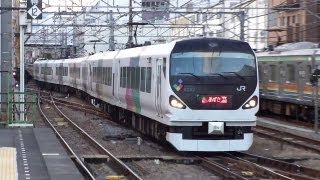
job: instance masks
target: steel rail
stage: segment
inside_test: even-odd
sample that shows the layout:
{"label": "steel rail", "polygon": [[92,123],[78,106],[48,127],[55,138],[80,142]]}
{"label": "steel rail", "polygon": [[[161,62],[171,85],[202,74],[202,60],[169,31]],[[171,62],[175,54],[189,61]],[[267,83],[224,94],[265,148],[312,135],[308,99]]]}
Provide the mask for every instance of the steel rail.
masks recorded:
{"label": "steel rail", "polygon": [[225,154],[233,159],[235,159],[241,161],[245,163],[250,164],[259,169],[264,171],[269,174],[276,177],[277,178],[281,179],[294,180],[294,179],[285,175],[279,173],[275,171],[260,165],[254,162],[252,162],[248,160],[242,158],[231,154],[229,153],[223,153]]}
{"label": "steel rail", "polygon": [[[313,169],[287,162],[279,160],[252,154],[248,153],[240,152],[236,152],[237,156],[241,156],[242,158],[247,157],[249,161],[254,161],[259,164],[273,168],[281,169],[281,173],[286,173],[288,177],[289,176],[296,179],[304,179],[308,180],[313,179],[320,179],[320,170]],[[278,171],[280,170],[275,170]]]}
{"label": "steel rail", "polygon": [[38,98],[38,106],[39,110],[41,113],[42,117],[44,117],[44,118],[54,132],[67,149],[75,158],[77,162],[87,175],[89,178],[94,180],[95,178],[88,168],[85,165],[72,149],[65,140],[55,127],[53,125],[43,111],[40,104],[40,98]]}
{"label": "steel rail", "polygon": [[70,119],[59,109],[51,96],[52,103],[62,116],[64,116],[66,120],[82,134],[84,135],[84,137],[89,139],[93,144],[100,152],[105,154],[109,156],[111,161],[120,169],[121,169],[122,173],[125,173],[123,174],[129,178],[127,179],[137,179],[141,180],[143,179],[131,169],[123,162],[112,154],[99,143],[86,132],[82,129]]}
{"label": "steel rail", "polygon": [[[78,110],[82,110],[89,113],[106,118],[111,118],[108,114],[94,107],[86,105],[80,104],[74,102],[66,101],[59,99],[55,98],[53,99],[57,100],[56,103],[65,106]],[[51,103],[51,100],[45,97],[42,97],[40,98],[46,101],[50,101]]]}
{"label": "steel rail", "polygon": [[[253,132],[257,134],[280,142],[284,142],[297,147],[303,148],[307,150],[311,150],[315,152],[320,153],[320,141],[304,137],[294,134],[287,132],[283,132],[283,131],[267,127],[260,126],[256,126],[256,129],[253,129]],[[274,134],[268,134],[266,131],[273,133]],[[280,136],[276,136],[275,134],[276,133]],[[293,139],[292,140],[292,141],[288,139],[289,138]]]}
{"label": "steel rail", "polygon": [[[204,166],[217,173],[225,178],[229,178],[246,180],[252,178],[247,178],[238,174],[235,172],[231,171],[229,167],[227,167],[224,165],[217,162],[211,160],[206,157],[201,157],[197,156],[202,162]],[[239,161],[238,163],[242,166],[249,166],[254,167],[251,169],[255,169],[256,172],[260,172],[260,174],[263,174],[271,176],[274,178],[289,180],[293,180],[294,179],[290,177],[283,174],[279,172],[277,172],[253,162],[247,161],[249,160],[242,159],[236,156],[231,156],[230,154],[226,153],[228,157],[229,157],[231,161]]]}
{"label": "steel rail", "polygon": [[197,158],[201,160],[201,165],[207,168],[216,173],[225,178],[237,179],[242,180],[248,180],[248,179],[233,172],[229,170],[229,168],[216,162],[212,161],[205,157],[196,156]]}

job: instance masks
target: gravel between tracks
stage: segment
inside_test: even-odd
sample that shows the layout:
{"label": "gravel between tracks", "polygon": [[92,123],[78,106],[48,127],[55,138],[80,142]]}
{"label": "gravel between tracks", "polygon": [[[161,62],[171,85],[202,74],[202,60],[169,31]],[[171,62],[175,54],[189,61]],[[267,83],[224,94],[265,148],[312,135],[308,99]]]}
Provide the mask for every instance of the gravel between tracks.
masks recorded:
{"label": "gravel between tracks", "polygon": [[[82,112],[65,107],[59,107],[66,115],[75,120],[76,123],[100,143],[114,155],[124,157],[134,157],[163,156],[179,156],[177,152],[167,147],[163,147],[155,143],[148,139],[143,139],[141,146],[137,146],[137,137],[143,137],[140,133],[124,127],[106,119],[103,119],[97,116]],[[153,160],[141,160],[134,163],[144,168],[149,173],[145,174],[141,174],[144,179],[209,179],[220,179],[210,172],[204,169],[199,165],[190,165],[180,164],[162,161],[159,160],[158,163]],[[129,166],[130,162],[128,162]]]}

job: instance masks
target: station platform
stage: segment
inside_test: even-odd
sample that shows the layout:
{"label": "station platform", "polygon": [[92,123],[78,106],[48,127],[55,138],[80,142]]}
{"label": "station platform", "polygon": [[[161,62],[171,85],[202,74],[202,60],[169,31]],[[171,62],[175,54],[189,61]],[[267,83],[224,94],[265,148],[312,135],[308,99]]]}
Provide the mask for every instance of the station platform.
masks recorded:
{"label": "station platform", "polygon": [[273,128],[275,129],[282,130],[282,131],[294,134],[311,139],[315,140],[320,141],[320,129],[319,127],[318,133],[315,133],[314,129],[303,126],[299,126],[299,125],[288,122],[277,120],[272,118],[262,117],[258,117],[257,120],[257,125],[261,125],[267,127]]}
{"label": "station platform", "polygon": [[27,179],[38,180],[42,179],[63,180],[80,180],[84,178],[76,167],[63,147],[50,128],[18,128],[6,129],[0,128],[0,180],[22,180]]}

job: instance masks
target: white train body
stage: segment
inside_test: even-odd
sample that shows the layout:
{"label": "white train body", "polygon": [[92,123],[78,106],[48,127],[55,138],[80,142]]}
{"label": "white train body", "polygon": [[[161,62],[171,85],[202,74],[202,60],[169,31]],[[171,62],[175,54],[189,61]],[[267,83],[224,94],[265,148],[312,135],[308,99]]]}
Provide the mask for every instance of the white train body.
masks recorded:
{"label": "white train body", "polygon": [[[54,60],[43,60],[34,62],[34,79],[41,82],[45,82],[54,85],[58,84],[67,87],[72,87],[87,93],[94,98],[99,99],[111,106],[126,110],[133,113],[135,117],[145,117],[166,127],[165,138],[170,143],[179,151],[241,151],[246,150],[252,145],[253,135],[250,128],[256,124],[256,113],[258,109],[258,98],[259,94],[256,59],[251,49],[247,43],[231,40],[206,38],[175,41],[167,44],[155,45],[141,47],[117,51],[101,53],[86,57],[74,59]],[[211,70],[214,63],[224,66],[221,59],[236,66],[224,72]],[[240,71],[230,72],[242,65],[252,66],[250,71]],[[224,49],[228,43],[235,47]],[[185,70],[180,72],[179,67],[185,65]],[[247,63],[241,63],[243,57]],[[159,126],[151,125],[151,129]],[[205,57],[202,61],[203,50]],[[200,63],[200,67],[193,64]],[[194,71],[187,70],[192,67]],[[236,58],[237,63],[232,62]],[[187,63],[181,63],[185,59]],[[244,73],[250,72],[248,76]],[[202,51],[201,46],[205,46]]]}

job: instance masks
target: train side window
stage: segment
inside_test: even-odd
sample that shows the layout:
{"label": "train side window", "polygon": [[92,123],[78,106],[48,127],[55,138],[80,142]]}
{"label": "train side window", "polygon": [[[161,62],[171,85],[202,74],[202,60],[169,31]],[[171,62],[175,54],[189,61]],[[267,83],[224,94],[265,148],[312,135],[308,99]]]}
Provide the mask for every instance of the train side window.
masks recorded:
{"label": "train side window", "polygon": [[287,66],[287,74],[288,72],[287,77],[287,81],[291,82],[295,82],[295,78],[296,80],[295,75],[295,69],[294,65],[290,64],[288,65]]}
{"label": "train side window", "polygon": [[307,71],[309,78],[312,74],[312,66],[311,65],[307,65]]}
{"label": "train side window", "polygon": [[152,68],[151,67],[147,67],[146,78],[146,92],[149,93],[151,92],[151,82]]}
{"label": "train side window", "polygon": [[92,71],[92,81],[95,82],[95,68],[93,66]]}
{"label": "train side window", "polygon": [[97,67],[96,78],[97,76],[97,83],[100,84],[101,83],[100,79],[102,78],[101,69],[101,67]]}
{"label": "train side window", "polygon": [[123,68],[121,66],[120,71],[120,87],[123,87]]}
{"label": "train side window", "polygon": [[166,77],[166,58],[164,56],[163,61],[163,73],[165,79]]}
{"label": "train side window", "polygon": [[93,67],[93,82],[96,82],[96,67]]}
{"label": "train side window", "polygon": [[274,82],[277,81],[277,69],[276,65],[270,65],[270,80]]}
{"label": "train side window", "polygon": [[133,89],[138,90],[139,90],[140,84],[140,67],[136,67],[135,70],[135,83],[136,81],[135,88]]}
{"label": "train side window", "polygon": [[106,80],[105,78],[106,83],[105,81],[106,85],[110,85],[109,80],[111,75],[110,74],[110,67],[106,67]]}
{"label": "train side window", "polygon": [[146,80],[146,68],[145,67],[141,67],[141,76],[140,87],[140,91],[145,92]]}
{"label": "train side window", "polygon": [[125,67],[123,67],[123,72],[124,76],[123,83],[123,87],[126,88],[127,86],[127,68]]}
{"label": "train side window", "polygon": [[83,80],[87,80],[87,71],[86,67],[82,67],[82,78]]}
{"label": "train side window", "polygon": [[130,88],[133,89],[134,89],[136,81],[135,83],[135,67],[131,67],[130,75],[131,77],[130,76],[131,81],[131,85]]}
{"label": "train side window", "polygon": [[261,81],[263,77],[263,73],[262,68],[259,64],[258,66],[259,80],[260,81]]}
{"label": "train side window", "polygon": [[101,80],[101,84],[105,84],[106,76],[106,68],[105,67],[101,67],[101,76],[100,74],[101,78],[100,77]]}
{"label": "train side window", "polygon": [[109,75],[110,71],[109,67],[106,67],[105,70],[105,78],[104,83],[107,85],[109,85],[109,79],[110,73]]}
{"label": "train side window", "polygon": [[108,69],[106,66],[104,69],[104,75],[103,84],[108,85],[108,78],[109,74]]}
{"label": "train side window", "polygon": [[108,85],[111,86],[112,82],[112,68],[111,67],[107,68],[109,69],[108,72],[109,73],[108,76]]}
{"label": "train side window", "polygon": [[127,84],[126,88],[130,88],[131,86],[131,71],[130,67],[126,67],[127,71]]}
{"label": "train side window", "polygon": [[64,67],[64,70],[65,76],[68,76],[68,67]]}

